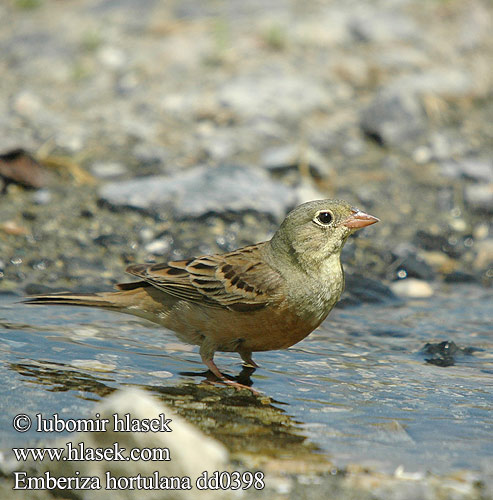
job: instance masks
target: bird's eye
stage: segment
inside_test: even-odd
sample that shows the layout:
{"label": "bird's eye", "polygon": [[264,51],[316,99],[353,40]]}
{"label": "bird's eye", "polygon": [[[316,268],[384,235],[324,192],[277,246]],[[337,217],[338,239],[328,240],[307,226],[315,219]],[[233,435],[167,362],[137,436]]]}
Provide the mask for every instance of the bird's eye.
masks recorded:
{"label": "bird's eye", "polygon": [[329,225],[333,220],[333,216],[331,212],[329,211],[321,211],[316,217],[317,222],[323,225]]}

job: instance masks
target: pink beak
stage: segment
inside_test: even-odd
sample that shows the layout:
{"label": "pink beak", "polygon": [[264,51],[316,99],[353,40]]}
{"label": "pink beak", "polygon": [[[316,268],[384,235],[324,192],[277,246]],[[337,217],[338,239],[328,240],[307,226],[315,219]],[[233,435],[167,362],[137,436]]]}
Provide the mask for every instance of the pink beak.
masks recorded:
{"label": "pink beak", "polygon": [[379,221],[379,219],[373,216],[361,211],[357,209],[353,209],[353,214],[343,223],[347,228],[357,229],[365,227],[373,224]]}

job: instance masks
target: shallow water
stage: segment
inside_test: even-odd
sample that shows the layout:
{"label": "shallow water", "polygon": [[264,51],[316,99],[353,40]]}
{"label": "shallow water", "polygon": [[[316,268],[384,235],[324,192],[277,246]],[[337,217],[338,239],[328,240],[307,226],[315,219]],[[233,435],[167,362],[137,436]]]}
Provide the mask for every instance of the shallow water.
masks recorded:
{"label": "shallow water", "polygon": [[[254,359],[262,366],[250,376],[255,389],[272,398],[273,406],[286,413],[296,430],[305,435],[339,467],[351,462],[368,465],[377,470],[391,472],[401,465],[408,471],[429,471],[440,474],[459,469],[473,469],[491,477],[493,458],[493,340],[490,291],[472,286],[463,286],[443,291],[430,299],[380,305],[367,305],[333,311],[324,325],[302,342],[287,351],[257,353]],[[57,412],[67,418],[79,418],[89,415],[94,401],[124,384],[140,384],[159,388],[202,382],[204,371],[195,347],[180,344],[171,332],[126,315],[82,308],[46,306],[30,307],[16,303],[17,297],[0,294],[0,376],[4,382],[0,387],[0,449],[41,438],[34,432],[18,434],[12,429],[12,417],[18,413],[50,415]],[[446,368],[425,362],[434,355],[422,352],[424,344],[452,341],[460,348],[472,348],[447,359]],[[233,354],[219,354],[215,361],[224,372],[237,375],[241,368],[239,357]]]}

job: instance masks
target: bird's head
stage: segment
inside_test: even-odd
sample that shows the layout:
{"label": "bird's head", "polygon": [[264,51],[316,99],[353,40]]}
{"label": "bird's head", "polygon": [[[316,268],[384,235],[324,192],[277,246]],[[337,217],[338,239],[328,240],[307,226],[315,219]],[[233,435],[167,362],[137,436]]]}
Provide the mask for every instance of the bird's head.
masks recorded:
{"label": "bird's head", "polygon": [[333,200],[327,199],[308,202],[297,207],[288,214],[278,230],[272,238],[271,243],[274,248],[278,248],[277,252],[287,255],[309,270],[314,271],[328,258],[333,255],[339,255],[349,235],[359,229],[377,223],[379,219],[353,207],[348,203],[342,200]]}

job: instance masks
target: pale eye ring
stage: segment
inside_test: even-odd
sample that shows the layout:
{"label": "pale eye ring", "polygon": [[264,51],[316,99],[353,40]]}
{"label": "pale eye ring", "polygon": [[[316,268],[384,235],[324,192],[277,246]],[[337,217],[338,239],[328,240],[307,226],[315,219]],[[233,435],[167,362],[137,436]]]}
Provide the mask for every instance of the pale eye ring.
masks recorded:
{"label": "pale eye ring", "polygon": [[333,213],[327,210],[323,210],[325,211],[321,211],[316,215],[315,222],[323,226],[328,226],[333,222],[334,218]]}

